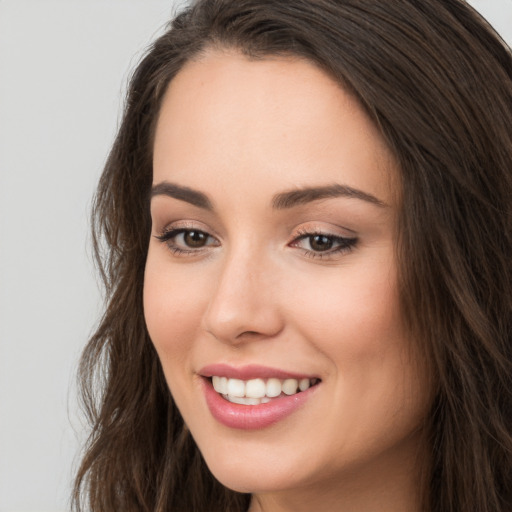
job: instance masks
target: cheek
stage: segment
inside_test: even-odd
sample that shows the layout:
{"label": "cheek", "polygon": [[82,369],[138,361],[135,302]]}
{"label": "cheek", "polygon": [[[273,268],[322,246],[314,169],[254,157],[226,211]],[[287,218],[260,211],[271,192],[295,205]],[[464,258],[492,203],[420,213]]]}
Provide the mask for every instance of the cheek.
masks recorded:
{"label": "cheek", "polygon": [[395,272],[392,266],[383,264],[372,269],[368,267],[357,271],[348,268],[335,279],[325,280],[322,286],[312,287],[302,282],[301,290],[308,290],[307,294],[298,290],[290,294],[294,299],[292,309],[295,322],[295,329],[329,361],[330,373],[336,383],[335,400],[343,404],[343,412],[352,411],[354,417],[365,416],[369,424],[378,410],[382,416],[380,421],[400,410],[412,399],[417,401],[422,386],[410,341],[406,336],[400,311]]}
{"label": "cheek", "polygon": [[383,447],[397,442],[420,425],[428,408],[429,397],[424,373],[413,353],[410,340],[406,337],[400,313],[398,296],[393,275],[370,274],[354,283],[351,278],[344,281],[345,286],[333,286],[326,289],[324,294],[315,294],[309,302],[301,304],[300,327],[304,335],[330,362],[329,382],[333,406],[326,415],[324,437],[332,437],[336,446],[354,460],[364,454],[370,455]]}
{"label": "cheek", "polygon": [[304,276],[288,294],[294,298],[290,303],[290,313],[298,322],[298,326],[320,350],[335,357],[339,353],[347,363],[368,359],[381,358],[383,352],[388,351],[390,340],[394,340],[394,345],[403,344],[403,333],[395,275],[392,265],[384,261],[379,265],[361,265],[357,268],[343,268],[335,275],[330,275],[324,279],[317,279],[315,283],[309,283],[308,276]]}
{"label": "cheek", "polygon": [[207,282],[179,268],[175,272],[168,263],[160,261],[149,252],[145,273],[143,302],[144,306],[144,314],[148,331],[151,339],[163,364],[164,370],[167,374],[169,366],[182,368],[188,354],[193,346],[192,341],[200,329],[202,315],[207,302],[208,292],[206,288]]}

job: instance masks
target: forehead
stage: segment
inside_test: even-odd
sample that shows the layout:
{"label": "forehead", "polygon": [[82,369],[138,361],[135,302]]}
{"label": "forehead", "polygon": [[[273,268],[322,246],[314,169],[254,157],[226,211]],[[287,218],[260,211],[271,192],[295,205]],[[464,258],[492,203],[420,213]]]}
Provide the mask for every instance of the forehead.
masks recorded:
{"label": "forehead", "polygon": [[253,60],[233,51],[212,51],[198,59],[187,63],[170,84],[164,98],[156,130],[154,153],[154,182],[170,179],[194,187],[213,181],[227,185],[242,178],[249,189],[252,183],[271,180],[276,187],[302,186],[343,182],[379,195],[385,202],[390,202],[392,191],[391,183],[396,172],[393,158],[381,135],[355,99],[318,67],[303,59],[287,57],[276,57]]}

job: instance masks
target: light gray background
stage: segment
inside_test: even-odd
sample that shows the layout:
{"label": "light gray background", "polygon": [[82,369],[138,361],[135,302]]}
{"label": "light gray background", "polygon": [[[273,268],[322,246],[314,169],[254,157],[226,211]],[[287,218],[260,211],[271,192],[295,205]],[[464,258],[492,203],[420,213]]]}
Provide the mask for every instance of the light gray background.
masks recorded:
{"label": "light gray background", "polygon": [[[68,510],[72,470],[84,432],[78,414],[73,386],[79,353],[95,323],[101,304],[88,247],[88,213],[94,188],[116,129],[126,80],[145,47],[159,33],[178,5],[183,5],[185,0],[166,1],[144,0],[0,0],[0,512],[62,512]],[[472,0],[472,4],[485,15],[508,42],[512,44],[512,0]]]}

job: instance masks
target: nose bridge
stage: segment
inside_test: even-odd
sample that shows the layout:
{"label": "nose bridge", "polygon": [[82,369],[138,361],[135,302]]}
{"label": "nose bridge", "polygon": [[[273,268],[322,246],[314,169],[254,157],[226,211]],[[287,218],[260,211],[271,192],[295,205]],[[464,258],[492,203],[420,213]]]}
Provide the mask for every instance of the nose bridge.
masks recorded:
{"label": "nose bridge", "polygon": [[281,328],[281,322],[277,300],[277,296],[271,288],[271,284],[276,278],[272,264],[262,251],[255,251],[248,242],[228,251],[219,265],[218,279],[205,315],[206,330],[220,340],[235,343],[240,341],[244,334],[257,334],[263,337],[274,336]]}

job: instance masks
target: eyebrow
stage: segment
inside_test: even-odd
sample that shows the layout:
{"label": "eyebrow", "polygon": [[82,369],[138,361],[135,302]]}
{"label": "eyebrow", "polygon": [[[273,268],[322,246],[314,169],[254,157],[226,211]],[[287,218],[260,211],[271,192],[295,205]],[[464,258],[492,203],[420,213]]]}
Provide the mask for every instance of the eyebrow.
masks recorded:
{"label": "eyebrow", "polygon": [[176,199],[187,202],[197,207],[212,211],[213,209],[213,205],[207,196],[203,193],[184,186],[182,186],[167,182],[162,182],[152,187],[151,192],[151,198],[161,195],[167,196]]}
{"label": "eyebrow", "polygon": [[[353,198],[368,202],[382,208],[389,206],[373,195],[345,185],[334,184],[327,186],[298,188],[280,193],[275,195],[272,200],[272,207],[279,210],[292,208],[304,204],[323,199],[340,197]],[[213,211],[213,205],[207,195],[199,191],[183,186],[164,181],[152,187],[151,192],[151,198],[162,195],[190,203],[195,206],[211,211]]]}
{"label": "eyebrow", "polygon": [[368,202],[382,208],[389,206],[376,197],[370,194],[354,188],[344,185],[334,184],[328,186],[300,188],[280,193],[274,196],[272,203],[273,208],[278,209],[286,209],[309,203],[317,200],[340,197],[353,198]]}

